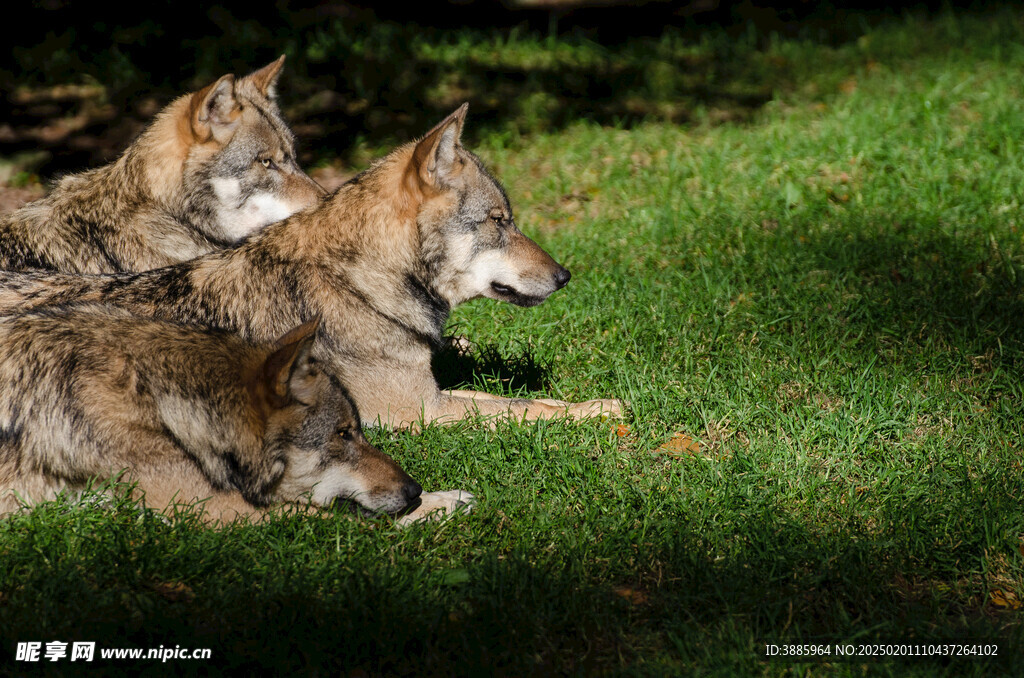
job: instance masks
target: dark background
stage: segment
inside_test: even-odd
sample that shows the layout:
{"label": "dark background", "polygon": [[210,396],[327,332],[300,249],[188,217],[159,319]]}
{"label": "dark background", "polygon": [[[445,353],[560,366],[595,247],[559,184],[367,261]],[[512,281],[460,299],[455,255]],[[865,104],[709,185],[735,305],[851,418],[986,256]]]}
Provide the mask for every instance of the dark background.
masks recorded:
{"label": "dark background", "polygon": [[[166,0],[111,4],[48,0],[20,9],[18,19],[4,27],[6,49],[0,57],[0,158],[25,156],[25,169],[43,178],[106,162],[116,157],[160,107],[182,93],[196,89],[228,72],[242,75],[287,53],[288,59],[280,88],[282,107],[298,135],[304,164],[351,160],[351,151],[362,142],[385,144],[420,134],[464,99],[470,101],[475,134],[519,128],[508,102],[541,91],[558,101],[537,125],[546,130],[582,118],[626,127],[650,116],[685,123],[694,107],[709,102],[739,119],[768,100],[780,81],[730,86],[730,80],[750,81],[741,51],[730,49],[730,41],[747,46],[780,35],[838,44],[855,38],[875,22],[901,13],[934,11],[938,2],[879,9],[869,3],[796,2],[792,3],[722,2],[715,0],[581,3],[561,0],[519,0],[522,4],[477,0],[414,3],[302,2],[251,3],[231,1],[202,6]],[[644,97],[644,66],[639,63],[542,69],[460,66],[455,97],[436,97],[437,84],[451,74],[435,62],[420,60],[410,47],[411,39],[493,41],[497,46],[512,34],[600,45],[609,55],[640,54],[667,32],[697,41],[710,30],[721,36],[710,59],[669,64],[682,72],[696,73],[695,83],[669,93],[674,105],[647,108],[623,102],[625,91]],[[312,56],[306,46],[317,39],[329,49]]]}

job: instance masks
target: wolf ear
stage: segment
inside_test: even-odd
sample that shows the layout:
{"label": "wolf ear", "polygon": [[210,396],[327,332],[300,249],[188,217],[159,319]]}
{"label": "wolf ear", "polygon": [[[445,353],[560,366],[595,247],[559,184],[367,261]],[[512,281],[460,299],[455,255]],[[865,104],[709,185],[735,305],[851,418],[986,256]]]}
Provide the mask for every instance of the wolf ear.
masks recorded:
{"label": "wolf ear", "polygon": [[190,119],[192,132],[197,141],[203,143],[213,139],[222,145],[228,142],[239,123],[241,107],[235,97],[234,91],[235,81],[234,75],[227,74],[193,95],[190,102]]}
{"label": "wolf ear", "polygon": [[245,79],[253,83],[261,94],[270,99],[276,98],[276,86],[285,61],[286,56],[282,54],[278,59],[264,67],[244,77]]}
{"label": "wolf ear", "polygon": [[450,176],[457,157],[457,150],[461,145],[461,135],[469,103],[465,103],[426,134],[417,144],[413,153],[412,164],[423,184],[436,187],[446,178]]}
{"label": "wolf ear", "polygon": [[315,394],[314,380],[319,373],[311,356],[313,343],[320,320],[316,318],[291,330],[278,340],[276,349],[267,359],[263,368],[263,375],[269,396],[269,404],[278,410],[294,401],[309,402]]}

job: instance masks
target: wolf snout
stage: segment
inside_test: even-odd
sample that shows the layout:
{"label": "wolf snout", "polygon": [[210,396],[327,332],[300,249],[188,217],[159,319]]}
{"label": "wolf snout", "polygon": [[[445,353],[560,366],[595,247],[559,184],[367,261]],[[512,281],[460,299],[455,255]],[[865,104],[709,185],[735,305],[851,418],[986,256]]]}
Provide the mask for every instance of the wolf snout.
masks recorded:
{"label": "wolf snout", "polygon": [[403,496],[405,497],[407,504],[411,504],[419,498],[422,493],[422,486],[414,480],[411,479],[403,485],[402,490]]}
{"label": "wolf snout", "polygon": [[570,281],[571,275],[569,270],[563,267],[559,266],[554,273],[554,280],[558,290],[562,288]]}

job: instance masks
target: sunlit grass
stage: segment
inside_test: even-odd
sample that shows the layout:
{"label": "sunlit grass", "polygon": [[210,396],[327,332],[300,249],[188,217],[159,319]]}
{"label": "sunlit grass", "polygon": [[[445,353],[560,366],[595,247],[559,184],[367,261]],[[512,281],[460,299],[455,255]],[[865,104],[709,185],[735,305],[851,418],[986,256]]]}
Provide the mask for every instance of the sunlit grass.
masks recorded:
{"label": "sunlit grass", "polygon": [[[177,644],[215,649],[210,671],[450,675],[578,673],[784,675],[794,664],[760,661],[763,642],[998,642],[1000,658],[866,663],[869,672],[887,675],[997,674],[1019,663],[1024,477],[1021,464],[1024,345],[1020,186],[1024,186],[1021,23],[1004,15],[988,19],[943,16],[887,22],[838,47],[785,39],[737,47],[790,74],[768,103],[740,125],[701,115],[685,127],[658,120],[620,127],[583,119],[544,133],[483,135],[475,148],[507,186],[520,226],[574,273],[570,285],[533,310],[477,300],[455,311],[450,328],[477,343],[472,362],[447,365],[452,382],[499,393],[581,399],[616,396],[630,403],[624,421],[427,427],[421,434],[373,430],[371,437],[429,489],[467,488],[481,499],[473,513],[448,523],[397,530],[385,522],[287,516],[267,524],[213,532],[187,521],[166,524],[128,506],[48,507],[0,524],[0,632],[8,649],[18,640],[83,639],[142,646]],[[486,51],[470,33],[413,50],[456,71],[463,58],[518,66],[622,58],[585,42],[550,47],[540,36],[514,36]],[[712,35],[695,45],[667,36],[654,54],[699,60],[726,40]],[[795,665],[814,674],[863,675],[863,664]]]}

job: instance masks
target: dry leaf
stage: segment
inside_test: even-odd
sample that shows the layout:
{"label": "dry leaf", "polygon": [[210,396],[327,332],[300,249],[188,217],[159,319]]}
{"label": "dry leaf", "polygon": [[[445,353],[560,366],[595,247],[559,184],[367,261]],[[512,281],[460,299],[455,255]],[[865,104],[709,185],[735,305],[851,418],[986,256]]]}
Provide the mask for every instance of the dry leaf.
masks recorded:
{"label": "dry leaf", "polygon": [[623,424],[618,424],[616,430],[616,435],[619,437],[624,437],[629,435],[630,431],[629,427]]}
{"label": "dry leaf", "polygon": [[1015,593],[1011,591],[1005,591],[997,589],[990,592],[990,601],[993,606],[1000,609],[1013,610],[1017,610],[1021,609],[1021,602]]}
{"label": "dry leaf", "polygon": [[620,587],[613,589],[613,593],[634,605],[641,605],[646,603],[648,599],[645,593],[641,591],[627,587]]}
{"label": "dry leaf", "polygon": [[698,454],[701,450],[700,444],[692,437],[684,433],[677,432],[657,450],[674,456],[678,456],[682,454],[691,455]]}
{"label": "dry leaf", "polygon": [[195,596],[194,591],[186,584],[179,582],[158,582],[152,585],[152,590],[165,599],[171,602],[191,602]]}

